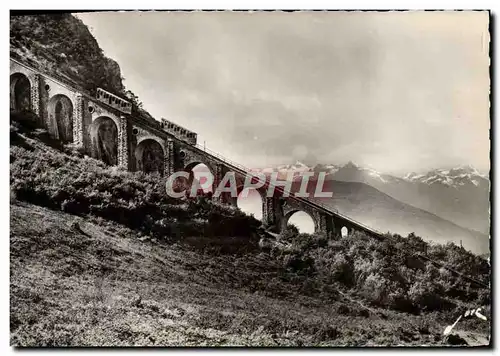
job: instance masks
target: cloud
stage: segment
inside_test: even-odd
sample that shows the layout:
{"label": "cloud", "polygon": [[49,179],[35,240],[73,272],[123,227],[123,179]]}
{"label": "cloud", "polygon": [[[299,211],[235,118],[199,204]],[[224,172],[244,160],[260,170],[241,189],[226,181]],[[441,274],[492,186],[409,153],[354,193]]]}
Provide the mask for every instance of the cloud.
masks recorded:
{"label": "cloud", "polygon": [[456,163],[472,164],[485,169],[489,164],[489,84],[487,39],[488,17],[486,12],[419,12],[371,13],[361,12],[235,13],[157,12],[153,13],[91,13],[78,15],[92,30],[105,53],[119,62],[128,87],[138,94],[147,109],[156,117],[166,117],[199,133],[199,140],[207,140],[207,146],[241,163],[254,166],[292,162],[301,157],[306,160],[326,163],[352,160],[361,163],[366,162],[380,169],[394,171],[417,170]]}

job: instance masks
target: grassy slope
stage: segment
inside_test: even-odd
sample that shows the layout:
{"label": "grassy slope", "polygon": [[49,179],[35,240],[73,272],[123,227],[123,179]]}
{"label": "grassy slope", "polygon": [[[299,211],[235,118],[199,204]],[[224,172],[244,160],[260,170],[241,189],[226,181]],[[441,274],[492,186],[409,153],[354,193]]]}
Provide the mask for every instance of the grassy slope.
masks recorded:
{"label": "grassy slope", "polygon": [[[125,186],[145,186],[150,193],[155,190],[152,177],[100,168],[99,162],[66,154],[45,144],[40,130],[31,131],[20,123],[11,125],[11,207],[11,343],[15,345],[219,345],[439,345],[443,343],[442,331],[466,305],[457,300],[458,310],[416,316],[367,306],[367,300],[355,296],[357,287],[347,288],[335,280],[338,265],[329,263],[329,259],[345,255],[356,259],[357,264],[367,262],[359,256],[375,253],[378,259],[364,269],[356,268],[356,274],[360,278],[369,272],[393,277],[393,272],[384,273],[379,255],[370,248],[368,252],[353,245],[355,241],[330,241],[328,250],[337,249],[330,254],[317,247],[301,257],[313,256],[319,269],[332,269],[331,281],[303,274],[303,269],[292,273],[275,255],[260,251],[251,238],[189,237],[188,232],[183,234],[182,244],[163,244],[148,242],[145,231],[133,231],[99,217],[102,206],[114,206],[120,212],[132,211],[142,204],[155,201],[152,194],[143,197],[137,193],[124,202],[111,199],[116,191],[120,197]],[[65,205],[53,205],[55,211],[17,201],[22,198],[20,187],[30,187],[23,195],[46,192],[51,201],[39,200],[40,204],[54,203],[63,190],[79,186],[68,198],[93,196],[94,217],[78,217],[59,211]],[[489,324],[475,320],[458,324],[468,332],[479,330],[484,344]],[[460,262],[461,270],[483,277],[479,262],[469,258]],[[88,183],[81,175],[88,170],[97,174]],[[462,267],[463,261],[472,261],[476,269]],[[168,215],[175,213],[174,204],[164,212]],[[445,260],[462,261],[456,257],[443,256]],[[410,285],[416,280],[407,276]],[[460,284],[459,289],[467,288],[467,284]],[[236,221],[234,215],[226,224]],[[80,228],[71,225],[78,220]]]}
{"label": "grassy slope", "polygon": [[[134,232],[119,225],[101,220],[82,218],[15,201],[11,205],[11,344],[24,346],[81,345],[266,345],[443,345],[442,330],[453,319],[440,313],[420,316],[366,308],[348,297],[339,296],[338,300],[326,301],[320,297],[303,295],[294,284],[280,280],[275,263],[266,253],[256,251],[242,255],[212,254],[193,245],[163,245],[157,242],[141,241]],[[488,326],[472,320],[459,323],[457,331],[467,337],[470,344],[485,343],[486,328],[477,333],[478,328]]]}
{"label": "grassy slope", "polygon": [[[340,291],[337,298],[311,294],[307,279],[298,282],[284,276],[277,263],[269,254],[254,250],[244,254],[212,254],[213,249],[196,250],[192,245],[203,245],[204,238],[189,238],[191,245],[163,245],[139,240],[137,233],[111,222],[74,216],[15,201],[11,205],[11,339],[13,345],[35,346],[50,345],[194,345],[404,345],[443,344],[441,332],[454,317],[445,313],[418,316],[369,308]],[[104,60],[97,45],[85,45],[80,41],[66,42],[58,26],[64,26],[64,21],[53,26],[37,25],[38,16],[31,27],[19,22],[17,39],[12,27],[16,22],[11,20],[11,53],[31,58],[32,64],[45,63],[51,68],[65,68],[70,71],[58,73],[93,89],[97,84],[118,92],[122,90],[118,67],[113,62]],[[473,320],[460,323],[461,333],[468,338],[475,335],[479,340],[469,340],[470,344],[484,343],[488,325]],[[17,137],[19,146],[31,147],[33,142]],[[49,44],[38,42],[33,31],[50,40]],[[80,52],[79,48],[95,49],[95,56],[88,56],[89,51]],[[67,17],[69,28],[77,24]],[[40,58],[39,54],[54,54],[49,58]],[[81,76],[88,79],[86,83],[78,81]],[[54,38],[43,32],[50,29]],[[50,51],[55,42],[60,47]],[[80,229],[71,224],[79,221]],[[479,335],[470,332],[479,328]],[[86,35],[88,41],[96,41]]]}

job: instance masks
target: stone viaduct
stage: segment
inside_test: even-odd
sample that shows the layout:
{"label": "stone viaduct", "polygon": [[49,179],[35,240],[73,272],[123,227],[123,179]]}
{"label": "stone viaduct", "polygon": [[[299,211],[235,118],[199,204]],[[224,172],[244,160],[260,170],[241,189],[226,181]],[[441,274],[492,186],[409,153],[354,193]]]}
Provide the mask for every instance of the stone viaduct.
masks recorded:
{"label": "stone viaduct", "polygon": [[[194,167],[201,163],[205,164],[214,176],[214,187],[218,184],[226,172],[234,172],[240,191],[248,171],[246,168],[198,145],[196,133],[164,119],[158,121],[132,114],[131,103],[101,89],[93,96],[66,83],[18,61],[10,59],[10,111],[28,111],[35,114],[39,121],[38,124],[46,129],[55,138],[82,148],[85,153],[110,165],[119,166],[131,171],[157,172],[166,178],[179,169],[191,172]],[[316,232],[321,232],[330,237],[339,237],[344,226],[349,231],[356,230],[363,231],[371,235],[380,235],[380,233],[339,213],[334,209],[316,201],[292,196],[286,197],[280,196],[266,197],[268,182],[263,188],[257,189],[262,199],[262,222],[265,227],[272,227],[276,231],[283,231],[289,219],[295,212],[302,211],[308,213],[314,222]],[[222,203],[236,204],[236,198],[227,198],[223,195],[219,198]]]}

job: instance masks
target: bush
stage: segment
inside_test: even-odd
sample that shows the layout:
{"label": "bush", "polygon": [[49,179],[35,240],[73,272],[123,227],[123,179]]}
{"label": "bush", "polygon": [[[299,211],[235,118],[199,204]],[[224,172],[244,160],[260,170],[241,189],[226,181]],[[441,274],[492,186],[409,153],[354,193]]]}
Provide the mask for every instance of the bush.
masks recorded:
{"label": "bush", "polygon": [[50,149],[43,150],[38,147],[32,152],[14,145],[11,149],[11,192],[17,199],[78,215],[89,214],[116,222],[159,238],[178,238],[186,236],[250,236],[261,223],[254,218],[246,215],[238,209],[215,203],[201,197],[187,201],[178,200],[167,196],[164,190],[163,180],[158,176],[127,172],[116,167],[106,167],[102,162],[89,158],[82,159],[76,156],[72,156]]}
{"label": "bush", "polygon": [[300,275],[308,275],[312,274],[315,270],[314,264],[314,260],[309,256],[304,256],[301,252],[294,252],[284,255],[283,261],[285,267],[291,271],[296,273]]}
{"label": "bush", "polygon": [[383,277],[378,274],[370,274],[366,279],[362,288],[361,291],[365,298],[374,304],[382,306],[387,304],[387,298],[389,293],[388,289],[390,283]]}
{"label": "bush", "polygon": [[330,268],[329,266],[328,273],[330,277],[335,281],[339,282],[347,286],[353,285],[355,277],[355,273],[353,264],[351,260],[347,257],[341,254],[337,254],[330,263]]}
{"label": "bush", "polygon": [[397,288],[389,291],[387,298],[387,304],[389,308],[400,311],[405,312],[412,313],[416,313],[419,311],[418,307],[414,305],[409,297],[407,292],[401,288]]}
{"label": "bush", "polygon": [[[10,132],[18,137],[10,150],[11,166],[11,199],[25,201],[77,215],[90,215],[120,223],[145,235],[170,241],[189,238],[193,245],[211,253],[243,253],[257,248],[260,222],[236,208],[214,202],[207,196],[198,196],[182,200],[166,196],[164,189],[164,180],[159,175],[128,172],[117,167],[107,167],[104,163],[88,157],[82,158],[70,146],[64,149],[72,154],[65,154],[29,138],[25,126],[13,124]],[[399,235],[386,234],[382,241],[357,231],[338,240],[329,240],[321,234],[302,234],[291,224],[280,237],[285,244],[277,242],[269,254],[277,260],[281,278],[292,281],[300,292],[330,298],[337,298],[337,288],[347,289],[362,296],[366,301],[375,305],[408,312],[430,311],[452,308],[457,302],[483,305],[490,302],[489,291],[438,265],[448,266],[461,273],[487,283],[490,277],[490,268],[487,261],[454,245],[430,245],[411,233],[407,239]],[[422,258],[421,254],[427,254],[437,265]],[[248,240],[248,248],[242,245],[239,236]],[[212,237],[211,241],[200,240],[199,236]]]}
{"label": "bush", "polygon": [[291,242],[299,235],[299,231],[297,227],[296,226],[292,224],[288,224],[285,230],[280,233],[280,239],[286,242]]}
{"label": "bush", "polygon": [[438,291],[435,284],[433,282],[425,280],[426,281],[418,281],[412,285],[408,293],[408,295],[413,304],[421,310],[426,311],[441,311],[453,309],[456,305],[453,303],[445,299]]}
{"label": "bush", "polygon": [[466,303],[485,304],[489,302],[489,291],[467,281],[463,278],[420,257],[419,253],[429,251],[433,259],[445,265],[451,265],[460,272],[467,275],[472,271],[479,274],[479,280],[489,276],[489,270],[485,267],[487,262],[476,256],[453,245],[430,245],[417,236],[410,234],[407,239],[399,235],[386,235],[381,242],[362,233],[356,232],[339,240],[329,241],[321,235],[301,234],[293,228],[285,232],[286,239],[291,243],[295,258],[286,260],[288,266],[297,265],[307,257],[310,266],[314,268],[314,273],[310,278],[314,278],[328,285],[337,285],[350,288],[371,304],[404,312],[415,313],[422,311],[447,310],[455,307],[454,298]]}

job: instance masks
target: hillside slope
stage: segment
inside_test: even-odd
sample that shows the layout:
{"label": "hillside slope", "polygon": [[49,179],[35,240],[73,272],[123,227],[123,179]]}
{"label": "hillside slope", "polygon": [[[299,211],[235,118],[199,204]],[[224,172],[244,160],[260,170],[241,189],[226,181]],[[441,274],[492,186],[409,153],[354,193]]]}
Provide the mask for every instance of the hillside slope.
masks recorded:
{"label": "hillside slope", "polygon": [[47,72],[61,76],[71,83],[94,93],[96,88],[100,87],[117,94],[125,93],[119,65],[112,59],[105,57],[97,42],[83,22],[71,15],[72,14],[59,14],[10,16],[10,53],[12,57],[18,58]]}
{"label": "hillside slope", "polygon": [[[442,331],[463,309],[484,306],[489,319],[489,266],[485,260],[453,245],[429,246],[417,237],[387,236],[381,241],[359,233],[335,240],[327,240],[324,236],[293,235],[293,242],[260,249],[258,222],[237,209],[217,204],[206,198],[179,201],[165,197],[163,181],[159,176],[128,172],[85,156],[81,152],[50,138],[48,132],[11,115],[11,129],[10,312],[11,344],[18,346],[149,346],[282,345],[304,346],[343,345],[442,345],[450,341],[443,338]],[[108,90],[120,91],[116,65],[101,56],[96,44],[70,15],[11,20],[11,55],[15,56],[18,50],[36,66],[44,65],[91,91],[102,81],[109,84]],[[489,324],[478,320],[465,320],[457,329],[465,339],[473,331],[481,340],[466,340],[471,345],[488,343]],[[415,253],[426,253],[441,264],[441,268],[415,257]],[[94,46],[87,57],[84,46]],[[452,266],[458,274],[443,266]],[[102,79],[101,74],[114,77]]]}
{"label": "hillside slope", "polygon": [[[418,237],[385,235],[381,240],[356,232],[340,239],[327,239],[323,236],[285,232],[279,241],[259,240],[259,222],[236,209],[204,198],[181,200],[166,197],[160,176],[127,172],[82,155],[49,138],[46,131],[32,127],[28,119],[12,115],[10,159],[11,219],[10,251],[11,267],[11,344],[24,346],[73,345],[353,345],[443,344],[442,329],[463,310],[477,306],[488,308],[490,297],[488,286],[490,268],[485,260],[451,244],[430,246]],[[479,330],[485,338],[490,324],[471,319],[460,325],[466,331]],[[434,262],[421,258],[422,253]]]}
{"label": "hillside slope", "polygon": [[[345,345],[358,346],[381,345],[445,345],[441,332],[454,315],[412,315],[367,307],[347,296],[326,300],[320,292],[309,295],[302,282],[287,281],[280,277],[280,268],[267,253],[257,251],[241,255],[218,253],[199,240],[190,245],[167,245],[138,238],[136,233],[119,225],[98,219],[82,218],[15,201],[11,206],[11,319],[11,346],[176,346],[255,345],[270,346]],[[488,324],[469,319],[456,328],[470,345],[487,344]]]}

